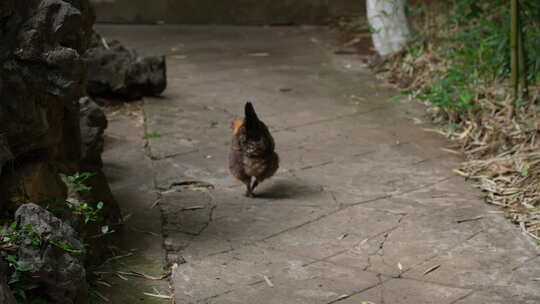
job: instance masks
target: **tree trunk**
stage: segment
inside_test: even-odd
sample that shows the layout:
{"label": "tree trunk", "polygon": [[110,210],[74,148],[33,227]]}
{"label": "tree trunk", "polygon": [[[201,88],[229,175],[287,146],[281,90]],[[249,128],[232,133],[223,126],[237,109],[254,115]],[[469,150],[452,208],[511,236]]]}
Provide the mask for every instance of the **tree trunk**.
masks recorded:
{"label": "tree trunk", "polygon": [[374,46],[378,54],[382,56],[387,56],[402,50],[410,38],[410,31],[405,12],[406,0],[367,0],[367,14]]}

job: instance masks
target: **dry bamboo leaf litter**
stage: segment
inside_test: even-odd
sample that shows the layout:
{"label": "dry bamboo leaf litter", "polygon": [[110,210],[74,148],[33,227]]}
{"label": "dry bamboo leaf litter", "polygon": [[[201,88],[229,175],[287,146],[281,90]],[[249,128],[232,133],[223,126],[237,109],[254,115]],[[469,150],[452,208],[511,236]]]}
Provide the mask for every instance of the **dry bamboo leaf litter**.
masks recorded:
{"label": "dry bamboo leaf litter", "polygon": [[105,302],[109,303],[110,301],[109,299],[97,291],[95,290],[90,291],[98,297]]}
{"label": "dry bamboo leaf litter", "polygon": [[143,294],[148,296],[158,298],[165,299],[169,300],[173,298],[171,295],[167,295],[155,294],[151,293],[143,292]]}

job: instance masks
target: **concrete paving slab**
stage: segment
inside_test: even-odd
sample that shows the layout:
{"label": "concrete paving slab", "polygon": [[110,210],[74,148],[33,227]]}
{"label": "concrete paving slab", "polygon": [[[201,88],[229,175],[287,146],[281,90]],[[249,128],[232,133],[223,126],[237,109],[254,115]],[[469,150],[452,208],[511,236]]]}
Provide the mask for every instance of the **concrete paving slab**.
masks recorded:
{"label": "concrete paving slab", "polygon": [[540,303],[540,298],[538,297],[522,294],[517,291],[507,287],[500,287],[496,288],[474,292],[460,300],[454,303],[457,304],[482,304],[486,303],[495,304],[503,304],[512,303],[529,304]]}
{"label": "concrete paving slab", "polygon": [[108,115],[108,127],[105,133],[105,150],[102,156],[104,164],[104,169],[113,193],[121,209],[125,221],[123,227],[115,236],[116,248],[110,248],[115,257],[93,271],[100,274],[101,284],[97,284],[97,290],[112,303],[162,303],[162,299],[148,296],[143,293],[159,293],[170,296],[171,292],[168,280],[150,280],[131,276],[126,280],[117,275],[117,271],[125,272],[134,271],[158,277],[167,271],[165,260],[166,251],[163,249],[162,224],[159,208],[151,208],[158,197],[151,177],[152,173],[151,161],[145,157],[143,146],[143,127],[141,105],[140,101],[127,107],[117,110],[107,109]]}
{"label": "concrete paving slab", "polygon": [[472,291],[464,289],[421,282],[417,281],[402,279],[393,279],[388,281],[384,281],[378,286],[350,297],[342,301],[338,301],[333,303],[348,304],[356,304],[365,302],[380,303],[405,304],[411,303],[420,304],[452,304],[461,299],[469,295]]}
{"label": "concrete paving slab", "polygon": [[[296,274],[304,275],[304,265],[311,261],[311,260],[290,255],[285,253],[254,246],[247,246],[237,250],[190,261],[188,263],[179,265],[173,276],[173,280],[178,283],[175,289],[176,300],[182,303],[192,303],[221,295],[236,289],[256,284],[264,280],[264,276],[271,278],[289,268]],[[209,290],[208,286],[213,286]]]}
{"label": "concrete paving slab", "polygon": [[251,286],[246,286],[218,296],[199,302],[200,303],[260,303],[277,304],[288,303],[311,304],[311,303],[322,304],[331,303],[336,300],[361,290],[367,289],[373,286],[373,282],[377,280],[376,274],[368,272],[360,272],[323,262],[319,262],[303,266],[304,265],[293,264],[282,272],[268,278],[268,281],[262,280]]}
{"label": "concrete paving slab", "polygon": [[403,216],[396,214],[391,214],[375,210],[366,209],[359,206],[354,206],[317,219],[317,221],[307,222],[304,225],[291,227],[290,229],[282,232],[275,236],[271,237],[263,242],[269,247],[294,253],[301,256],[307,256],[316,259],[324,259],[339,253],[358,244],[364,240],[386,233],[396,228]]}

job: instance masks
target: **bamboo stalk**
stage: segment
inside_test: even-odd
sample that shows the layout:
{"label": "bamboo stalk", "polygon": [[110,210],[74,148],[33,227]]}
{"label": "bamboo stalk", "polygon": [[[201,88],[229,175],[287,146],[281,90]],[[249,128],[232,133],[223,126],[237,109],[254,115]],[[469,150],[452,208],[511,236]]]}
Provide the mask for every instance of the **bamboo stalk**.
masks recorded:
{"label": "bamboo stalk", "polygon": [[[527,74],[526,63],[525,65],[526,57],[524,45],[524,36],[522,23],[518,16],[518,66],[519,72],[518,70],[520,84],[519,89],[520,98],[524,99],[528,99],[528,91]],[[519,11],[519,6],[518,9]]]}
{"label": "bamboo stalk", "polygon": [[[511,54],[511,86],[513,90],[514,104],[518,97],[519,81],[518,44],[518,20],[519,16],[518,11],[518,0],[511,0]],[[512,110],[514,107],[512,105]]]}

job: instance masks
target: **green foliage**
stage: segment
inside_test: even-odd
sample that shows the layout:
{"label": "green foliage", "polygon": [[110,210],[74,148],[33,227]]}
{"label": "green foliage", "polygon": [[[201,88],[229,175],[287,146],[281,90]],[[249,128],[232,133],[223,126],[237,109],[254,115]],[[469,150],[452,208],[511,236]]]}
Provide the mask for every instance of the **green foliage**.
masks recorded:
{"label": "green foliage", "polygon": [[[487,76],[493,78],[501,77],[508,78],[510,71],[510,1],[504,0],[477,1],[473,0],[458,0],[454,17],[448,21],[459,29],[456,36],[451,42],[457,46],[454,50],[453,54],[463,66],[473,67],[479,70],[481,76]],[[526,64],[529,68],[527,77],[532,80],[540,78],[540,1],[534,0],[520,0],[521,25],[525,36],[525,46],[527,57]]]}
{"label": "green foliage", "polygon": [[6,261],[11,269],[11,273],[8,282],[18,303],[27,303],[27,292],[37,288],[39,286],[32,283],[26,278],[24,273],[31,269],[27,263],[19,260],[14,249],[22,245],[30,245],[40,246],[44,241],[41,235],[33,230],[31,223],[19,229],[17,222],[12,222],[6,229],[0,232],[0,257]]}
{"label": "green foliage", "polygon": [[75,254],[81,254],[83,250],[74,249],[68,242],[62,241],[51,235],[45,237],[34,230],[31,224],[22,227],[18,227],[18,223],[14,220],[7,228],[0,232],[0,258],[4,259],[8,264],[11,270],[11,274],[9,278],[8,283],[18,303],[38,303],[48,303],[40,298],[33,297],[30,302],[27,294],[40,286],[32,282],[31,278],[27,277],[26,274],[31,269],[29,265],[23,261],[20,261],[17,255],[17,248],[24,245],[42,246],[46,243],[51,244],[67,252]]}
{"label": "green foliage", "polygon": [[474,106],[474,96],[473,85],[478,82],[478,78],[477,73],[467,73],[457,69],[451,68],[442,75],[437,81],[426,87],[422,93],[417,97],[422,100],[428,100],[434,105],[444,110],[452,109],[462,113]]}
{"label": "green foliage", "polygon": [[[31,292],[40,287],[36,284],[32,283],[31,279],[24,274],[30,270],[30,265],[18,260],[17,252],[17,248],[24,245],[28,245],[41,246],[48,243],[72,254],[82,254],[82,250],[76,249],[70,244],[51,235],[45,237],[34,230],[31,223],[21,228],[15,220],[5,229],[0,232],[0,257],[7,261],[11,270],[11,275],[8,282],[18,303],[44,304],[42,303],[49,303],[33,293],[29,296]],[[98,221],[100,212],[104,207],[104,203],[100,201],[93,207],[86,203],[78,205],[69,202],[65,202],[68,208],[75,214],[80,215],[85,224]],[[91,188],[84,183],[96,173],[90,172],[78,172],[66,178],[71,183],[75,192],[81,192],[91,190]],[[101,226],[100,230],[102,234],[112,233],[108,226]]]}
{"label": "green foliage", "polygon": [[66,202],[68,208],[72,210],[74,214],[76,214],[80,215],[83,219],[85,224],[89,223],[90,222],[96,222],[98,219],[98,214],[103,207],[104,203],[100,201],[96,206],[95,208],[86,203],[83,203],[79,205],[76,205],[72,203],[68,202]]}
{"label": "green foliage", "polygon": [[154,138],[158,138],[162,136],[161,135],[159,132],[149,132],[151,133],[146,133],[143,138],[146,139]]}
{"label": "green foliage", "polygon": [[91,190],[91,187],[85,185],[84,183],[91,177],[95,176],[96,174],[97,173],[89,172],[85,172],[79,173],[81,172],[77,172],[73,175],[67,177],[69,183],[71,183],[74,187],[74,191],[78,192]]}
{"label": "green foliage", "polygon": [[[428,100],[446,112],[461,115],[475,106],[475,87],[496,81],[500,82],[509,77],[510,73],[510,1],[504,0],[456,0],[453,13],[444,28],[435,29],[444,34],[446,40],[439,44],[437,50],[443,57],[451,63],[447,70],[441,73],[438,78],[425,88],[419,95],[421,99]],[[540,0],[521,0],[520,4],[522,27],[525,39],[525,47],[527,72],[526,77],[531,84],[540,81]],[[417,35],[408,52],[413,58],[421,55],[423,43],[422,39],[427,38],[428,32]]]}

